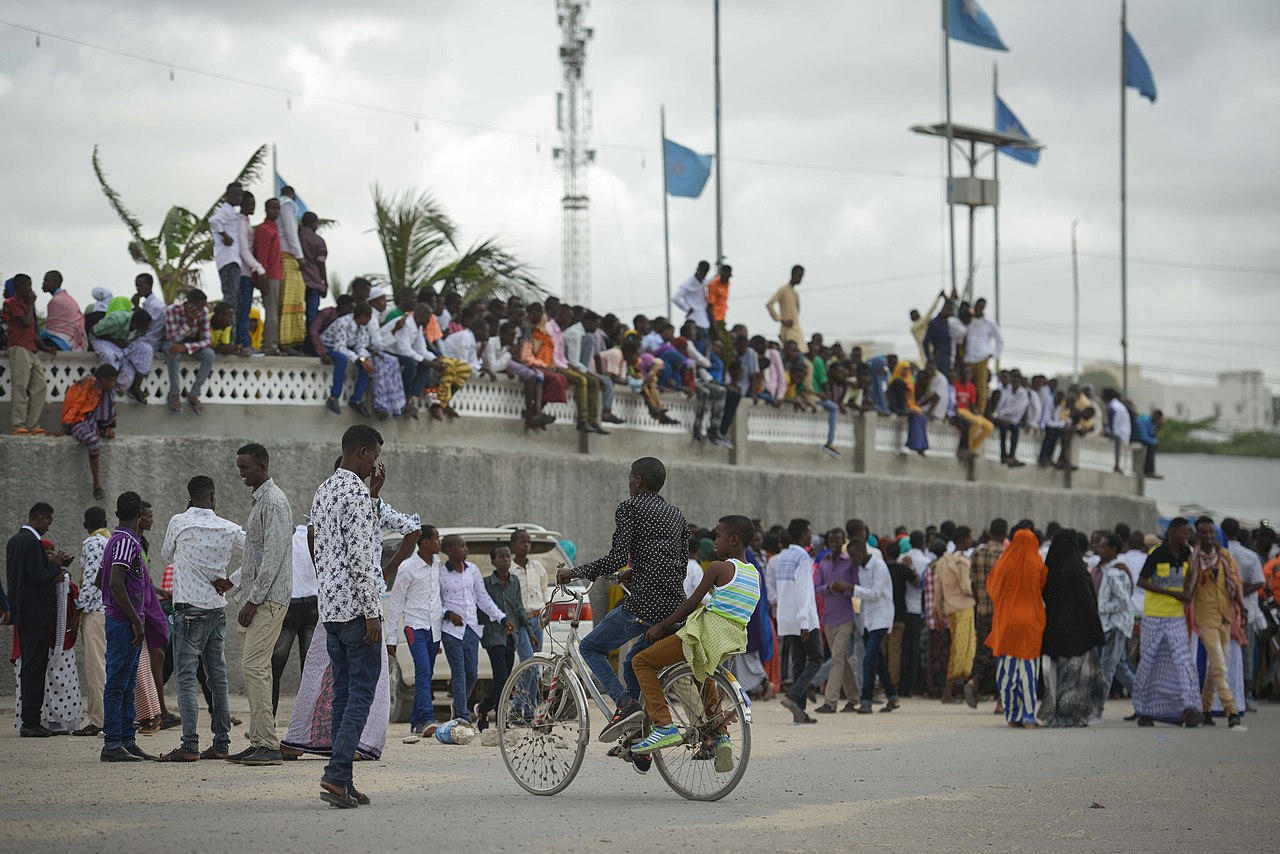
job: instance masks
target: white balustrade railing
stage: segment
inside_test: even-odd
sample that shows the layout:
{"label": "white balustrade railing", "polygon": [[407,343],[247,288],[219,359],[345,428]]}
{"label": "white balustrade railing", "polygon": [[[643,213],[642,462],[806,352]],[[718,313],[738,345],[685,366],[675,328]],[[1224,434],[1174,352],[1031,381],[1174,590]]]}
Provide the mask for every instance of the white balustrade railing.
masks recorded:
{"label": "white balustrade railing", "polygon": [[[326,400],[332,384],[332,368],[309,358],[261,357],[257,358],[219,357],[204,387],[203,400],[214,404],[319,406]],[[744,400],[738,410],[746,420],[748,442],[788,445],[823,445],[826,441],[828,420],[825,411],[802,413],[789,406],[777,408]],[[608,428],[684,436],[693,428],[697,401],[681,393],[665,392],[664,404],[678,424],[662,425],[652,418],[642,397],[623,386],[615,386],[613,411],[627,423]],[[503,377],[496,382],[475,377],[454,398],[454,406],[465,416],[519,421],[525,408],[521,384]],[[48,402],[61,402],[70,386],[93,371],[99,361],[94,353],[60,353],[44,356]],[[1112,472],[1114,465],[1114,447],[1110,440],[1092,438],[1075,441],[1074,453],[1078,467],[1089,471]],[[906,417],[871,417],[874,425],[872,439],[874,452],[905,453]],[[929,456],[955,456],[960,433],[949,423],[928,421]],[[168,391],[168,372],[162,353],[158,355],[142,386],[152,398],[163,400]],[[1035,466],[1043,436],[1037,431],[1023,430],[1016,457],[1024,463]],[[838,418],[835,445],[846,450],[856,444],[855,416],[843,414]],[[549,404],[546,409],[562,423],[573,423],[577,410],[571,399],[568,403]],[[11,400],[11,378],[7,359],[0,357],[0,403]],[[998,434],[993,434],[984,444],[983,458],[999,463]],[[194,359],[181,359],[182,385],[188,385],[198,366]],[[1126,473],[1132,472],[1131,454],[1122,454],[1121,464]],[[351,392],[354,372],[346,378],[344,394]],[[120,398],[119,405],[134,405],[128,398]]]}

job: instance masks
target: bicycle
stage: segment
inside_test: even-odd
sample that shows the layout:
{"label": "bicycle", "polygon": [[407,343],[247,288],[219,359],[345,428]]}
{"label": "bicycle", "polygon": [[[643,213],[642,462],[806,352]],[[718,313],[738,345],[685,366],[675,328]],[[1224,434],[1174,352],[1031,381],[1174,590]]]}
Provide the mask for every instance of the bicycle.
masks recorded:
{"label": "bicycle", "polygon": [[[501,695],[496,723],[502,757],[509,772],[520,786],[534,795],[555,796],[569,786],[582,766],[591,739],[589,699],[607,720],[613,715],[614,705],[604,696],[579,651],[578,626],[585,593],[558,584],[540,619],[544,629],[549,625],[553,605],[574,602],[568,637],[562,644],[544,632],[550,651],[539,652],[513,668]],[[689,800],[715,801],[729,794],[742,779],[749,761],[751,706],[735,677],[721,666],[699,687],[688,664],[683,662],[664,669],[658,676],[682,739],[679,744],[651,753],[661,777],[676,793]],[[715,770],[714,746],[721,734],[729,734],[733,752],[731,769],[723,773]],[[642,726],[623,735],[619,742],[623,760],[632,761],[631,744],[639,740],[649,724],[647,718]]]}

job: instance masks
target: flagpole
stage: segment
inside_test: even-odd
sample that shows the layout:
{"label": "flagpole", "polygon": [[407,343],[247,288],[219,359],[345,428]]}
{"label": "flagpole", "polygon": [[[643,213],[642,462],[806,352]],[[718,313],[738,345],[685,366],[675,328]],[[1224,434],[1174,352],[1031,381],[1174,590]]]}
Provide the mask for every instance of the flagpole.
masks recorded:
{"label": "flagpole", "polygon": [[[1001,323],[1000,306],[1000,227],[998,196],[997,203],[993,205],[994,225],[994,291],[993,295],[995,320],[997,325]],[[998,130],[998,63],[993,63],[993,110],[996,116],[992,129]],[[998,148],[992,154],[993,166],[993,178],[998,188],[999,176],[999,152]]]}
{"label": "flagpole", "polygon": [[952,149],[954,137],[952,117],[950,48],[950,19],[949,0],[941,0],[943,19],[944,41],[945,91],[947,166],[947,185],[946,202],[948,211],[949,229],[950,272],[951,276],[952,292],[957,292],[957,282],[954,205],[951,200],[953,181]]}
{"label": "flagpole", "polygon": [[1126,79],[1127,49],[1126,39],[1127,29],[1127,0],[1122,0],[1120,44],[1121,48],[1120,59],[1120,265],[1121,314],[1122,328],[1121,338],[1122,362],[1122,394],[1128,398],[1129,362],[1127,331],[1127,144],[1127,112]]}
{"label": "flagpole", "polygon": [[660,145],[662,153],[662,185],[663,207],[664,247],[666,309],[666,317],[670,318],[672,306],[671,277],[669,242],[668,193],[667,179],[668,169],[666,150],[665,121],[665,107],[663,104],[660,108]]}
{"label": "flagpole", "polygon": [[271,144],[272,157],[272,175],[269,180],[270,191],[267,198],[276,197],[276,183],[278,174],[277,163],[277,152],[275,142]]}
{"label": "flagpole", "polygon": [[722,229],[722,184],[721,165],[723,160],[722,153],[721,92],[720,69],[720,0],[714,0],[714,87],[715,109],[715,185],[716,203],[715,207],[716,225],[716,251],[717,265],[723,264],[724,259]]}

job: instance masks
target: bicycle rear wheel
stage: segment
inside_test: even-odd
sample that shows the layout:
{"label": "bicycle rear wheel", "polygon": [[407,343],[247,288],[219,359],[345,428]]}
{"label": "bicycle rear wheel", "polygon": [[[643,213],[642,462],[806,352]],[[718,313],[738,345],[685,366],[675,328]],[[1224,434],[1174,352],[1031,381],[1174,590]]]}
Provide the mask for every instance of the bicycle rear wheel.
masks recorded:
{"label": "bicycle rear wheel", "polygon": [[507,680],[498,706],[497,728],[503,760],[510,774],[521,787],[532,794],[548,796],[559,793],[573,781],[585,757],[590,736],[588,713],[584,691],[576,675],[567,666],[558,673],[559,659],[545,655],[536,655],[517,665]]}
{"label": "bicycle rear wheel", "polygon": [[[750,709],[735,681],[723,670],[710,675],[700,690],[687,663],[670,667],[662,674],[661,684],[672,713],[673,723],[680,728],[684,738],[683,743],[654,753],[655,763],[662,778],[676,793],[689,800],[715,801],[729,794],[743,778],[750,756]],[[715,744],[721,735],[728,735],[731,767],[724,771],[718,771]]]}

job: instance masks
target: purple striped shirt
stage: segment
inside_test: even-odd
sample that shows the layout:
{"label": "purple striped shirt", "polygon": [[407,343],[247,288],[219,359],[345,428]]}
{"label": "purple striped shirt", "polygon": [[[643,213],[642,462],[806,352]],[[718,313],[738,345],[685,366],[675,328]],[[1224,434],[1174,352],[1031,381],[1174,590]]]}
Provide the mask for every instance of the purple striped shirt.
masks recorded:
{"label": "purple striped shirt", "polygon": [[142,546],[137,534],[127,529],[118,527],[107,542],[98,578],[107,617],[121,621],[129,619],[123,608],[116,602],[110,588],[114,565],[119,564],[128,567],[124,580],[125,589],[137,615],[142,616],[146,588],[151,582],[142,551]]}

